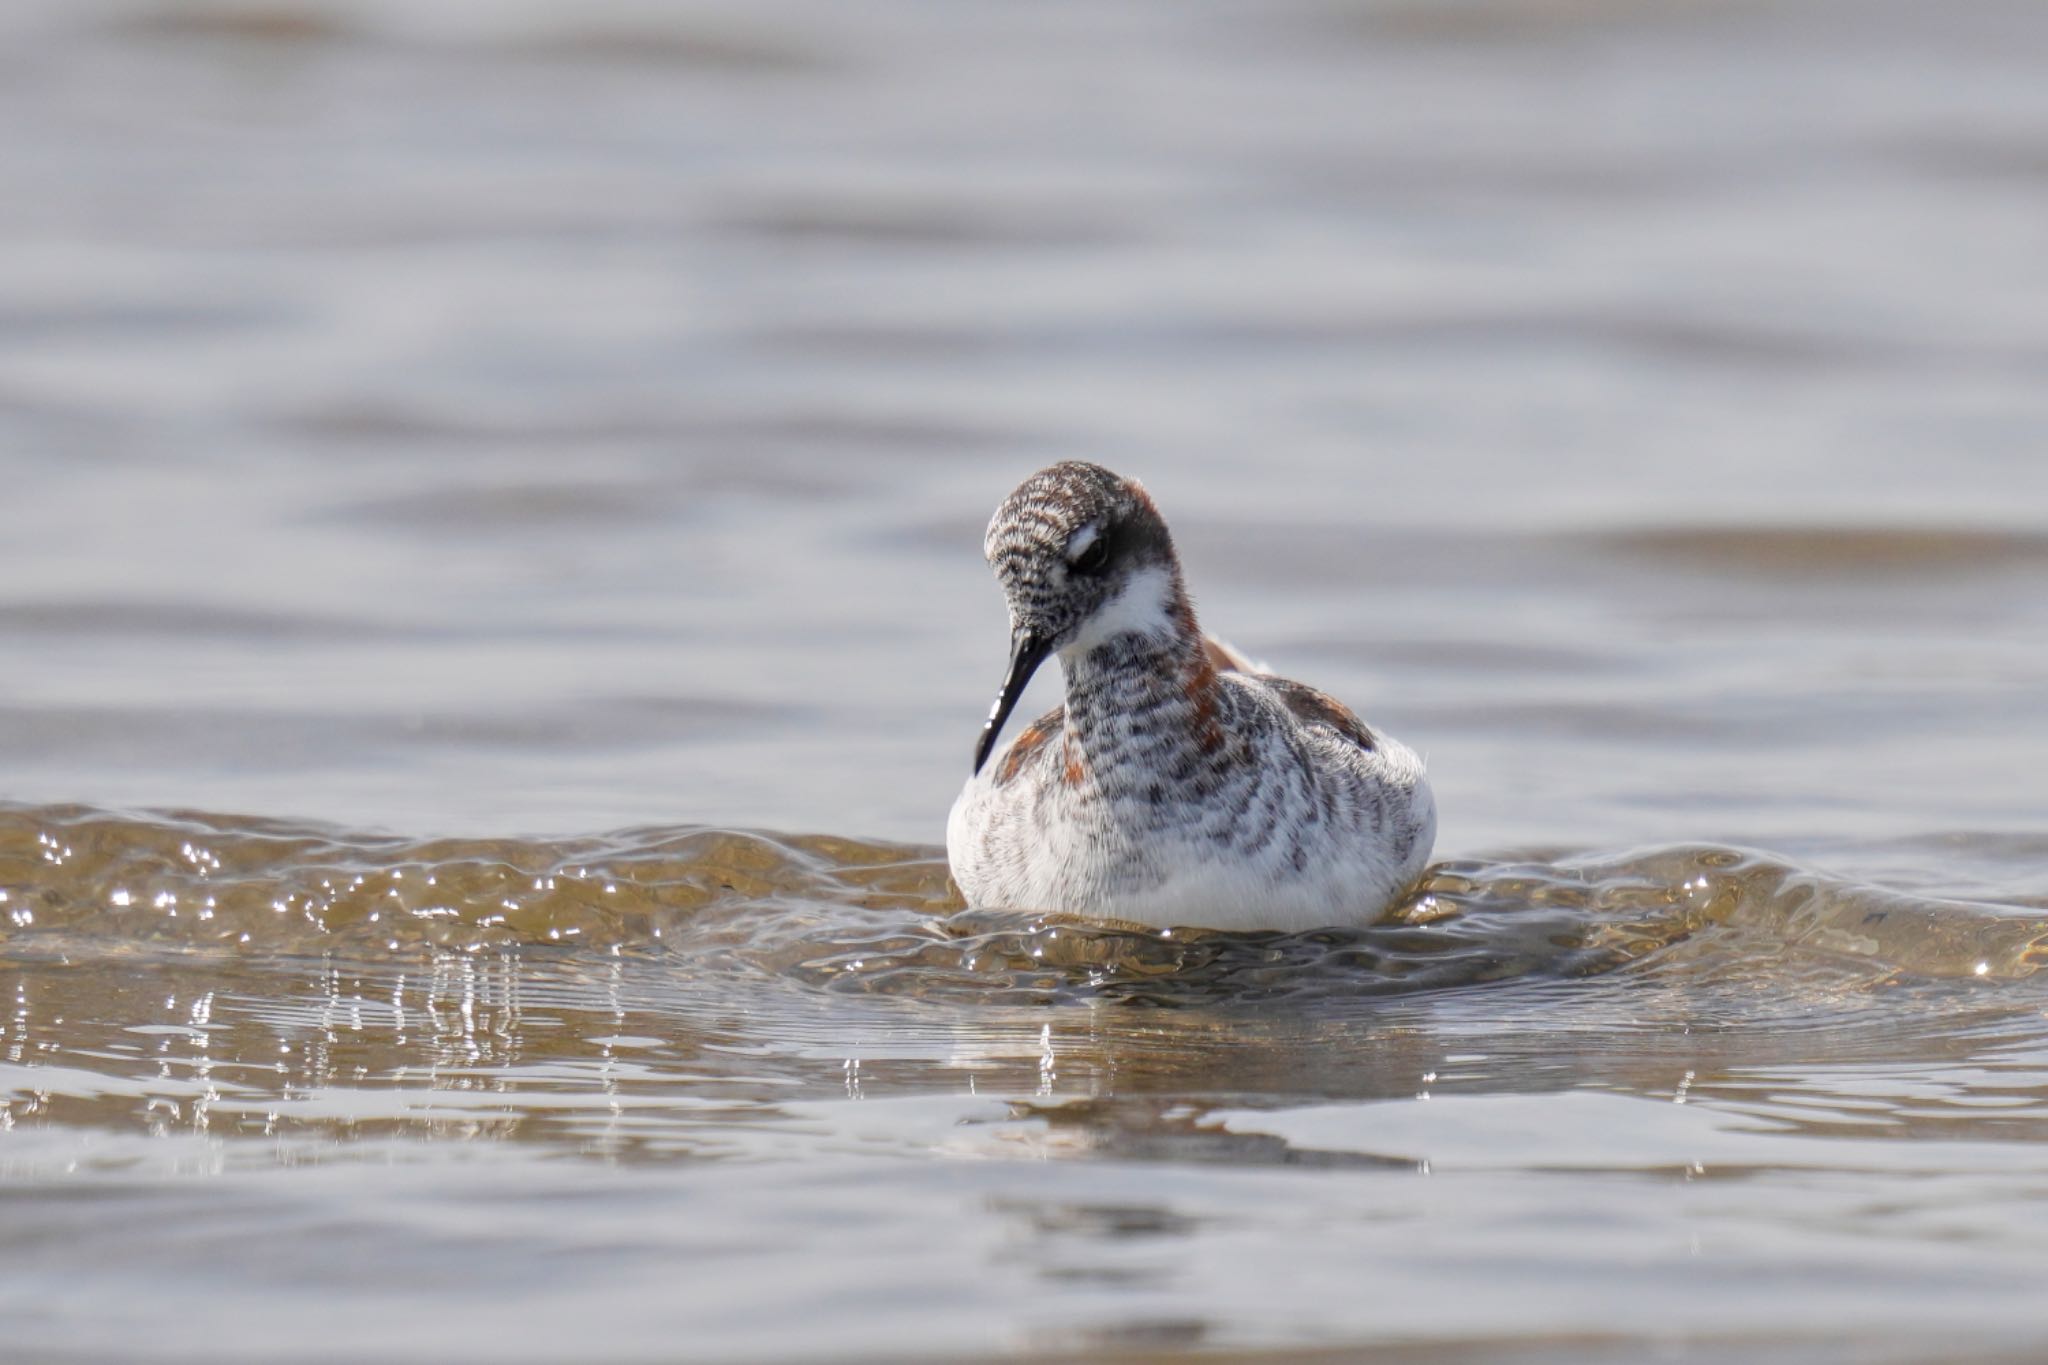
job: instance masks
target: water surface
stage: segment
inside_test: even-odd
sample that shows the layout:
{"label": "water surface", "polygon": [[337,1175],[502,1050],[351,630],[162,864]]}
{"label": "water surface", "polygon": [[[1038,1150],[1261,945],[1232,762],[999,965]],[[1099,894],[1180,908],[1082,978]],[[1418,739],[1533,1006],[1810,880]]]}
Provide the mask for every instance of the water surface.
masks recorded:
{"label": "water surface", "polygon": [[179,1305],[227,1270],[240,1338],[252,1349],[314,1327],[341,1352],[464,1353],[753,1356],[818,1351],[837,1320],[872,1354],[1427,1341],[1511,1343],[1590,1332],[1729,1350],[1850,1333],[1861,1352],[1895,1335],[2024,1337],[2041,1234],[2025,1203],[2048,1175],[2047,909],[1999,908],[1831,883],[1737,850],[1681,846],[1612,860],[1444,865],[1387,924],[1295,935],[1149,934],[959,910],[935,850],[702,829],[642,830],[563,843],[372,838],[275,823],[21,807],[0,815],[0,878],[8,887],[5,1172],[9,1317],[37,1344],[125,1351],[143,1330],[173,1354],[216,1340]]}
{"label": "water surface", "polygon": [[[2043,1336],[2048,724],[2047,10],[2004,0],[1668,6],[1524,3],[687,4],[33,3],[0,14],[0,797],[0,1325],[17,1350],[87,1359],[275,1356],[631,1359],[1360,1350],[1396,1359],[2027,1359]],[[933,847],[1002,665],[1005,623],[977,547],[988,512],[1032,468],[1079,456],[1144,478],[1174,526],[1205,625],[1426,752],[1443,814],[1439,869],[1395,924],[1283,938],[1142,935],[956,912]]]}

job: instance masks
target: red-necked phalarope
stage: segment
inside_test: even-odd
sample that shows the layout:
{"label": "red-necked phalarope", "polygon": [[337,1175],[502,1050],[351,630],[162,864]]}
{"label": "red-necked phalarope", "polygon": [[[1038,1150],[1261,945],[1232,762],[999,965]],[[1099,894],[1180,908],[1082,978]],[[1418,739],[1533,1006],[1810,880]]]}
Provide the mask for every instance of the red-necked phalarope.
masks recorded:
{"label": "red-necked phalarope", "polygon": [[[975,750],[973,774],[950,812],[947,843],[954,876],[970,904],[1171,926],[1294,930],[1374,920],[1420,876],[1432,850],[1436,813],[1421,761],[1409,748],[1364,726],[1347,708],[1320,691],[1267,673],[1198,629],[1167,527],[1143,487],[1095,465],[1067,461],[1031,476],[997,508],[984,548],[1007,598],[1012,628],[1010,669]],[[1037,720],[990,763],[990,751],[1031,675],[1049,653],[1058,653],[1065,684],[1065,704]]]}

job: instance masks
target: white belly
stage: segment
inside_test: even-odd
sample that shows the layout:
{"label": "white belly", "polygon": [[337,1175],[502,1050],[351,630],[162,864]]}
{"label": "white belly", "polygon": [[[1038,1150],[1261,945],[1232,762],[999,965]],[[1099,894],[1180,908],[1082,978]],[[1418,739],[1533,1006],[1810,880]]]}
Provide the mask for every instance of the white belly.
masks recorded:
{"label": "white belly", "polygon": [[[1418,767],[1414,784],[1400,791],[1400,802],[1380,832],[1321,827],[1299,869],[1277,840],[1260,855],[1245,856],[1196,837],[1149,835],[1144,849],[1135,849],[1116,830],[1062,815],[1056,807],[1035,812],[984,777],[969,781],[954,805],[948,823],[949,862],[964,895],[972,906],[1067,914],[1165,927],[1295,931],[1374,922],[1425,870],[1434,841],[1434,802]],[[1389,838],[1398,828],[1411,837]],[[1131,875],[1142,864],[1145,876]]]}

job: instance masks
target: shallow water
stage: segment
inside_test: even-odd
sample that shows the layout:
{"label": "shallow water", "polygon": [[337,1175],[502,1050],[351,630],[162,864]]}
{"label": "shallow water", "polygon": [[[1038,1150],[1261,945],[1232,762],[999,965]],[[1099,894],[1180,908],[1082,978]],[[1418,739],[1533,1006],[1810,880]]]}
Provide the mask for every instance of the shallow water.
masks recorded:
{"label": "shallow water", "polygon": [[11,1017],[1,1037],[6,1311],[18,1335],[41,1348],[211,1350],[218,1322],[184,1306],[199,1291],[233,1309],[232,1349],[317,1331],[338,1353],[694,1355],[864,1354],[1426,1341],[1541,1346],[1551,1337],[1688,1342],[1709,1353],[1826,1338],[1853,1352],[2027,1337],[2044,1235],[2027,1201],[2048,1193],[2048,910],[1938,901],[1829,881],[1732,848],[1676,847],[1609,859],[1443,865],[1387,924],[1297,935],[1143,934],[958,909],[935,849],[701,829],[643,830],[571,841],[407,840],[256,821],[20,807],[0,814],[0,873],[12,926],[0,939]]}
{"label": "shallow water", "polygon": [[[68,1357],[611,1359],[1370,1350],[1392,1359],[2027,1359],[2047,1334],[2048,802],[2048,235],[2048,9],[1994,0],[1641,7],[1538,3],[678,4],[30,3],[0,14],[0,797],[0,1329],[14,1350]],[[1206,626],[1426,751],[1442,809],[1441,865],[1396,923],[1282,938],[1143,934],[954,911],[934,849],[1005,653],[1000,603],[976,552],[989,509],[1031,468],[1079,455],[1145,478],[1174,526]]]}

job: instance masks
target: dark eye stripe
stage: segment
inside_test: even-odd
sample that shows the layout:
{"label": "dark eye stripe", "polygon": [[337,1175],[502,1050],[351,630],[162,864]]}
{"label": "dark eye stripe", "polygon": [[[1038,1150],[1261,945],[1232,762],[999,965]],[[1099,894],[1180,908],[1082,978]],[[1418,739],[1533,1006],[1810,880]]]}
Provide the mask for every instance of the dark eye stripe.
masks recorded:
{"label": "dark eye stripe", "polygon": [[1106,533],[1096,537],[1073,561],[1072,566],[1077,572],[1090,573],[1100,571],[1108,563],[1110,548],[1109,539]]}

